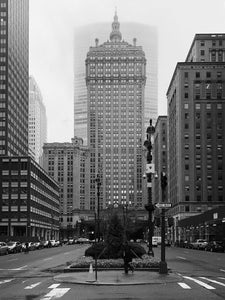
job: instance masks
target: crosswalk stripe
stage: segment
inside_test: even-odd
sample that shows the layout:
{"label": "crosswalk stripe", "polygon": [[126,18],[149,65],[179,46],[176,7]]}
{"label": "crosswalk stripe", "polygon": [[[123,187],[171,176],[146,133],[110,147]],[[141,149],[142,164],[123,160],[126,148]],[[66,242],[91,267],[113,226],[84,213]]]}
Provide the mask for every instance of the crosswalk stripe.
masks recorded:
{"label": "crosswalk stripe", "polygon": [[222,286],[225,286],[225,284],[217,281],[215,280],[210,279],[205,277],[200,277],[198,278],[204,279],[213,283],[215,283]]}
{"label": "crosswalk stripe", "polygon": [[191,280],[204,287],[205,288],[210,290],[215,289],[215,288],[197,279],[190,277],[186,276],[182,276],[185,278]]}
{"label": "crosswalk stripe", "polygon": [[10,282],[15,279],[5,279],[7,280],[0,281],[0,284],[2,284]]}
{"label": "crosswalk stripe", "polygon": [[38,282],[29,286],[27,286],[23,289],[32,289],[37,286],[41,284],[41,282]]}
{"label": "crosswalk stripe", "polygon": [[56,288],[61,284],[52,284],[52,285],[47,288],[53,289]]}
{"label": "crosswalk stripe", "polygon": [[69,288],[57,288],[53,289],[42,298],[39,300],[47,300],[56,299],[61,297],[65,294],[71,289]]}
{"label": "crosswalk stripe", "polygon": [[178,282],[178,283],[182,288],[187,289],[191,289],[191,287],[185,283],[181,282]]}

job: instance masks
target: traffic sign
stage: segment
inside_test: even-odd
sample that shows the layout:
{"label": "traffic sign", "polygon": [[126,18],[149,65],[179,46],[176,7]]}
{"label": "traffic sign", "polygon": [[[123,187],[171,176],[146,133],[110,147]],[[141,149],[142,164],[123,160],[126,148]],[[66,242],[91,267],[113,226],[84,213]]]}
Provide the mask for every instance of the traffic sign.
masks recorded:
{"label": "traffic sign", "polygon": [[156,206],[158,208],[171,208],[171,203],[157,203]]}

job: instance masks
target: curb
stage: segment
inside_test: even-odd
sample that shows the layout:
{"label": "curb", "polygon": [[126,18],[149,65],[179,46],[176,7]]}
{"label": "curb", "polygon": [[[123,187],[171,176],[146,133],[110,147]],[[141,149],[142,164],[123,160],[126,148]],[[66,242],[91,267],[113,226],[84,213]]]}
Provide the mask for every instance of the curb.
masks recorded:
{"label": "curb", "polygon": [[144,274],[147,271],[139,272],[142,274],[137,274],[138,272],[135,274],[138,275],[135,279],[135,275],[131,274],[126,277],[121,276],[121,274],[112,274],[107,278],[98,276],[97,281],[95,279],[92,273],[93,278],[88,277],[88,273],[85,272],[81,273],[75,273],[71,276],[72,275],[63,274],[55,276],[54,279],[57,282],[71,284],[93,285],[98,286],[119,286],[138,285],[142,285],[161,284],[178,282],[181,279],[179,275],[170,273],[161,275],[155,273],[153,276],[149,277]]}

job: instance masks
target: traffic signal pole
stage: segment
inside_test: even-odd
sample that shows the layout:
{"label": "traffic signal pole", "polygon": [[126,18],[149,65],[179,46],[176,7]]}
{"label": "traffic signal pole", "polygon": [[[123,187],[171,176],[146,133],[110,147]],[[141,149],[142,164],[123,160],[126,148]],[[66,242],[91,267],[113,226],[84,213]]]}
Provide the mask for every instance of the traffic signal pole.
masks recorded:
{"label": "traffic signal pole", "polygon": [[144,145],[147,150],[147,163],[146,167],[147,183],[147,187],[148,203],[149,204],[145,205],[145,208],[148,212],[148,255],[153,256],[154,256],[154,254],[152,244],[152,237],[154,233],[154,210],[155,208],[152,202],[152,176],[154,172],[153,173],[152,153],[152,140],[155,130],[154,126],[152,125],[152,121],[150,118],[150,125],[147,129],[147,139],[144,143]]}
{"label": "traffic signal pole", "polygon": [[[165,257],[165,208],[162,208],[161,215],[161,260],[159,266],[159,273],[162,274],[167,274],[168,272],[167,265]],[[162,172],[161,175],[161,181],[162,199],[162,203],[165,202],[165,194],[167,183],[167,179],[166,174]]]}

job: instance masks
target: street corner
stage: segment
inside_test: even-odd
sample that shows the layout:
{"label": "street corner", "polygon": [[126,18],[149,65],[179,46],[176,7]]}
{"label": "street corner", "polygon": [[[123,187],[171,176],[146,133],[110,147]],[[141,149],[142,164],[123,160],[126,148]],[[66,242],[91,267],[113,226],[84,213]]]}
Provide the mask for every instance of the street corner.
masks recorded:
{"label": "street corner", "polygon": [[57,282],[70,283],[76,284],[97,285],[140,285],[159,284],[172,283],[180,281],[182,277],[178,274],[170,272],[167,274],[159,274],[158,272],[140,271],[136,271],[133,273],[126,274],[122,271],[99,271],[96,276],[95,272],[91,273],[87,272],[83,272],[65,273],[54,276],[54,280]]}

